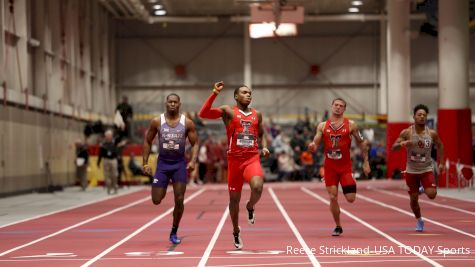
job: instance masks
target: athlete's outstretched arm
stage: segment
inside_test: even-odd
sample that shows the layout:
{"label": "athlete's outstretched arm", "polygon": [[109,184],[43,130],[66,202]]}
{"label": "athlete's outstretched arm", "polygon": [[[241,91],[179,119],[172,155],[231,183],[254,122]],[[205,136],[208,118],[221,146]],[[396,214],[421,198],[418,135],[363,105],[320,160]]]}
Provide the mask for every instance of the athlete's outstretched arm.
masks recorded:
{"label": "athlete's outstretched arm", "polygon": [[350,121],[350,124],[351,132],[360,148],[363,158],[363,170],[366,176],[371,172],[371,171],[368,159],[368,144],[367,140],[364,139],[356,124],[352,121]]}
{"label": "athlete's outstretched arm", "polygon": [[148,164],[148,160],[151,149],[152,143],[159,130],[160,124],[160,117],[157,117],[153,119],[152,120],[146,134],[143,145],[143,154],[142,152],[143,160],[143,169],[145,174],[148,175],[152,175],[150,166]]}
{"label": "athlete's outstretched arm", "polygon": [[319,146],[321,142],[323,135],[323,128],[325,124],[325,122],[321,122],[317,127],[316,132],[316,134],[312,142],[311,141],[308,147],[308,150],[312,152],[315,152]]}
{"label": "athlete's outstretched arm", "polygon": [[258,134],[261,141],[262,149],[262,153],[264,157],[266,157],[270,155],[270,153],[268,149],[267,136],[263,126],[263,121],[262,114],[259,112],[257,112],[258,118]]}
{"label": "athlete's outstretched arm", "polygon": [[223,109],[221,108],[212,108],[212,105],[217,96],[224,87],[224,83],[222,82],[216,82],[214,86],[213,91],[211,94],[207,99],[203,105],[199,113],[200,118],[213,119],[217,119],[222,117],[223,115]]}
{"label": "athlete's outstretched arm", "polygon": [[431,130],[431,134],[433,141],[433,142],[437,147],[437,152],[439,164],[438,167],[438,168],[440,174],[445,168],[445,157],[444,146],[439,136],[438,135],[436,131]]}
{"label": "athlete's outstretched arm", "polygon": [[198,135],[194,124],[191,119],[186,119],[186,126],[188,139],[190,143],[192,146],[192,150],[190,162],[188,163],[187,167],[191,172],[196,166],[197,158],[199,146],[198,143]]}

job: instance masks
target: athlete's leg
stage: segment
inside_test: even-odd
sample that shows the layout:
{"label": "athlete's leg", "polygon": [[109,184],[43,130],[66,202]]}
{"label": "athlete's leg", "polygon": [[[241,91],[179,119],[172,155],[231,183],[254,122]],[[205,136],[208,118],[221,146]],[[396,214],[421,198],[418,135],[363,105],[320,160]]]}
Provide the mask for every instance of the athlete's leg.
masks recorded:
{"label": "athlete's leg", "polygon": [[343,193],[346,199],[349,203],[353,203],[356,199],[356,191],[357,187],[356,186],[356,182],[353,178],[351,168],[351,166],[346,172],[341,175],[340,184],[341,184]]}
{"label": "athlete's leg", "polygon": [[335,222],[337,226],[341,226],[340,221],[340,208],[338,202],[338,186],[334,185],[330,186],[327,186],[326,188],[329,195],[330,203],[330,210],[333,216]]}
{"label": "athlete's leg", "polygon": [[240,232],[239,227],[239,205],[241,197],[241,191],[237,192],[238,191],[229,191],[229,195],[230,199],[229,206],[230,216],[232,221],[233,227],[233,233],[238,233]]}
{"label": "athlete's leg", "polygon": [[151,190],[152,201],[154,205],[159,205],[165,196],[166,194],[166,186],[165,188],[156,186],[153,186]]}
{"label": "athlete's leg", "polygon": [[421,178],[420,176],[422,186],[424,187],[424,191],[428,198],[432,199],[436,199],[435,198],[437,194],[437,189],[435,181],[434,172],[430,171],[431,172],[428,172],[421,174]]}
{"label": "athlete's leg", "polygon": [[184,211],[184,197],[186,189],[186,183],[181,182],[177,182],[173,184],[174,195],[174,199],[175,203],[173,214],[173,226],[174,228],[178,228],[181,219]]}
{"label": "athlete's leg", "polygon": [[421,213],[419,204],[418,200],[419,196],[418,192],[415,193],[411,192],[413,193],[409,193],[410,197],[410,205],[411,209],[413,212],[416,219],[422,218],[421,217]]}

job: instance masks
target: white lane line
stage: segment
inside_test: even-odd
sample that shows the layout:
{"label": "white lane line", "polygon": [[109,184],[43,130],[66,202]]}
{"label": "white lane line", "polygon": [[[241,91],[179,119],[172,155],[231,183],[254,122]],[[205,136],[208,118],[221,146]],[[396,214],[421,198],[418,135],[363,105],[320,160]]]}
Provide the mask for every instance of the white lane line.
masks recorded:
{"label": "white lane line", "polygon": [[[365,196],[359,193],[357,198],[360,198],[369,202],[394,210],[412,217],[414,217],[414,214],[410,212],[403,210],[399,208],[379,201]],[[469,233],[453,227],[447,225],[423,216],[423,220],[427,221],[439,226],[459,233],[468,236],[475,239],[475,235]]]}
{"label": "white lane line", "polygon": [[142,189],[138,190],[129,192],[119,195],[111,197],[112,196],[106,196],[102,198],[101,198],[77,205],[66,208],[61,209],[46,213],[37,215],[33,217],[28,218],[5,224],[0,226],[0,229],[6,227],[28,221],[55,214],[66,211],[74,209],[93,204],[103,201],[104,201],[124,196],[144,190],[145,189]]}
{"label": "white lane line", "polygon": [[447,194],[443,191],[438,190],[438,195],[444,197],[453,199],[458,200],[464,202],[466,202],[475,203],[475,200],[471,199],[466,199],[461,197],[450,195]]}
{"label": "white lane line", "polygon": [[[431,205],[444,208],[453,210],[472,215],[475,215],[475,212],[470,211],[447,205],[441,204],[435,202],[424,200],[419,198],[419,202],[425,203]],[[407,195],[400,194],[382,189],[370,188],[370,190],[371,190],[389,195],[398,197],[403,198],[409,200],[409,196]]]}
{"label": "white lane line", "polygon": [[8,254],[12,252],[23,248],[34,244],[55,236],[75,228],[91,222],[98,219],[105,217],[112,214],[128,208],[141,203],[145,201],[150,200],[150,196],[146,196],[148,197],[143,198],[124,206],[111,210],[107,212],[80,222],[71,226],[62,229],[49,235],[45,236],[42,237],[25,244],[18,246],[4,252],[0,253],[0,257]]}
{"label": "white lane line", "polygon": [[287,222],[290,228],[298,240],[302,247],[305,251],[313,266],[320,266],[319,262],[316,258],[314,254],[308,246],[296,227],[277,197],[274,192],[272,188],[269,188],[268,190],[272,198],[276,204],[278,208]]}
{"label": "white lane line", "polygon": [[[399,260],[395,259],[397,260],[356,260],[334,261],[323,261],[322,264],[339,264],[364,263],[383,263],[381,264],[393,262],[394,263],[401,262],[402,264],[405,262],[421,262],[423,261],[419,259],[407,260]],[[246,264],[224,265],[213,265],[207,267],[239,267],[262,266],[276,266],[299,265],[308,265],[308,263],[293,262],[291,263],[275,263],[253,264]],[[474,259],[453,259],[446,258],[440,260],[447,261],[474,261]]]}
{"label": "white lane line", "polygon": [[[340,211],[373,231],[384,237],[390,241],[396,244],[400,247],[404,247],[404,248],[420,258],[434,266],[441,267],[442,267],[442,265],[427,257],[416,251],[412,248],[408,246],[397,240],[391,236],[378,229],[372,225],[363,220],[342,208],[341,207]],[[302,187],[301,190],[313,197],[323,202],[329,206],[330,202],[313,192],[307,189]],[[358,197],[361,197],[360,193]]]}
{"label": "white lane line", "polygon": [[212,237],[198,265],[198,267],[202,267],[206,266],[206,264],[213,248],[221,232],[226,219],[229,214],[229,208],[230,207],[226,206],[225,210]]}
{"label": "white lane line", "polygon": [[[108,253],[119,246],[138,234],[156,222],[160,220],[169,214],[173,212],[174,208],[175,207],[172,207],[160,215],[138,229],[131,234],[121,240],[112,246],[102,252],[82,265],[80,266],[83,267],[89,266],[94,263]],[[205,188],[203,188],[188,197],[184,200],[184,204],[191,200],[205,191]]]}

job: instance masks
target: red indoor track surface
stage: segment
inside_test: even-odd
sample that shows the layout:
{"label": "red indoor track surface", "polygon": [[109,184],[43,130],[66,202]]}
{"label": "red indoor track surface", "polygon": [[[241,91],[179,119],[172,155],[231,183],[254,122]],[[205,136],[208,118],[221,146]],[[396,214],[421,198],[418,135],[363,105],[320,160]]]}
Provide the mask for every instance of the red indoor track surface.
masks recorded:
{"label": "red indoor track surface", "polygon": [[425,220],[425,231],[420,233],[415,232],[415,221],[409,206],[409,199],[401,181],[376,182],[362,181],[358,183],[357,201],[348,204],[340,192],[341,221],[344,232],[340,237],[332,237],[331,233],[335,225],[330,212],[326,190],[322,183],[266,183],[260,202],[256,206],[256,225],[248,225],[245,205],[250,193],[246,185],[241,198],[240,226],[244,245],[243,250],[234,250],[231,221],[227,212],[228,196],[226,185],[207,185],[199,187],[189,187],[185,196],[185,211],[178,233],[183,243],[174,247],[168,240],[173,214],[173,194],[169,193],[158,207],[151,203],[148,189],[15,224],[0,228],[0,266],[237,266],[403,266],[475,266],[475,203],[441,196],[431,201],[424,195],[420,196],[422,215]]}

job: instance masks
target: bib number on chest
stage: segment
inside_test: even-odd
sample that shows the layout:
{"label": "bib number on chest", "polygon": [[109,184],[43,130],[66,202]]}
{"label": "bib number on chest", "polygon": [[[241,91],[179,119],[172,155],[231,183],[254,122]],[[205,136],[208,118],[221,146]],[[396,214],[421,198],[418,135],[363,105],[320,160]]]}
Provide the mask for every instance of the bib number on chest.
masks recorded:
{"label": "bib number on chest", "polygon": [[167,143],[163,143],[163,148],[167,150],[178,150],[180,146],[178,145],[180,144],[173,142],[175,141],[168,141]]}
{"label": "bib number on chest", "polygon": [[255,139],[253,135],[249,134],[238,134],[237,137],[237,141],[236,143],[238,147],[250,147],[254,146],[254,139]]}
{"label": "bib number on chest", "polygon": [[413,162],[419,163],[423,163],[426,162],[426,158],[425,154],[413,153],[410,156],[410,160]]}
{"label": "bib number on chest", "polygon": [[342,158],[342,154],[340,149],[335,149],[333,150],[328,150],[327,153],[327,158],[335,160],[338,160]]}

